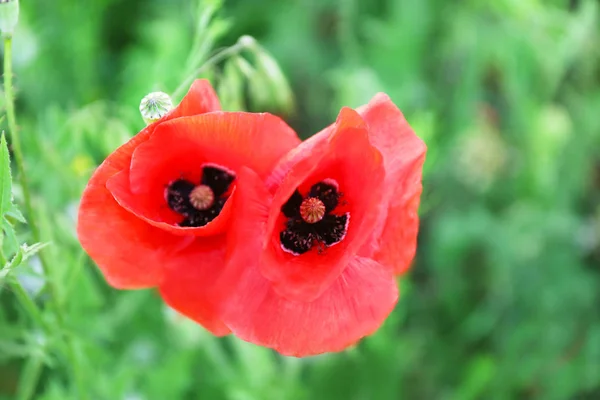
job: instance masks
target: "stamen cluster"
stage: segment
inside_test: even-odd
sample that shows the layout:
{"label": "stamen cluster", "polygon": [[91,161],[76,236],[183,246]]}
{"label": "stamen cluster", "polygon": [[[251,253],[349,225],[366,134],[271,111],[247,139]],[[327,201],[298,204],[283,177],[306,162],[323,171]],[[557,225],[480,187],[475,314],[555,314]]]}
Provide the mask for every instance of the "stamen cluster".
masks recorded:
{"label": "stamen cluster", "polygon": [[204,226],[217,217],[221,211],[228,197],[227,193],[231,184],[235,180],[235,175],[223,167],[212,165],[205,165],[202,169],[203,172],[200,184],[197,185],[185,179],[179,179],[170,183],[166,189],[165,196],[169,208],[185,218],[178,224],[183,227],[197,227]]}
{"label": "stamen cluster", "polygon": [[296,255],[301,255],[312,249],[315,245],[320,249],[338,244],[345,237],[350,217],[349,213],[338,215],[332,213],[338,206],[341,195],[335,182],[331,181],[322,181],[312,186],[307,195],[303,197],[297,189],[282,208],[282,213],[288,218],[285,228],[280,234],[281,247],[284,251]]}

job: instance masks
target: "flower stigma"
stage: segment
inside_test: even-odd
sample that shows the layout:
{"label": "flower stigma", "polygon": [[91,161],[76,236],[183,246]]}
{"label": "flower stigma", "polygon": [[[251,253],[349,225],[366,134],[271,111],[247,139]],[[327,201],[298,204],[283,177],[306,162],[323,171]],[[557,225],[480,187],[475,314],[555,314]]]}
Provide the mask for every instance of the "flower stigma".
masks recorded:
{"label": "flower stigma", "polygon": [[313,224],[322,220],[325,215],[326,208],[323,202],[319,199],[315,197],[310,197],[303,200],[300,206],[299,212],[303,220],[309,224]]}
{"label": "flower stigma", "polygon": [[189,199],[193,207],[199,210],[206,210],[210,208],[214,203],[215,198],[213,190],[208,185],[200,184],[193,189],[189,195]]}

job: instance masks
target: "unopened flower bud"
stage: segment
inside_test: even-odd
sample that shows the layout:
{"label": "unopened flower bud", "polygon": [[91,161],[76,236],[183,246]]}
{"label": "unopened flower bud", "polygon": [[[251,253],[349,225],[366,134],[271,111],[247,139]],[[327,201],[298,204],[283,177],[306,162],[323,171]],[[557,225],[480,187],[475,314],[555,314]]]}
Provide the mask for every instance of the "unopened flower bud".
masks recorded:
{"label": "unopened flower bud", "polygon": [[142,99],[139,109],[144,120],[147,125],[157,121],[173,109],[173,105],[170,96],[163,92],[152,92]]}
{"label": "unopened flower bud", "polygon": [[11,36],[13,33],[18,21],[19,11],[19,0],[0,0],[0,30],[4,36],[5,35]]}
{"label": "unopened flower bud", "polygon": [[292,114],[294,107],[294,100],[291,88],[283,72],[275,59],[263,48],[257,48],[256,55],[257,69],[257,73],[264,76],[269,87],[271,98],[273,104],[272,108],[287,115]]}

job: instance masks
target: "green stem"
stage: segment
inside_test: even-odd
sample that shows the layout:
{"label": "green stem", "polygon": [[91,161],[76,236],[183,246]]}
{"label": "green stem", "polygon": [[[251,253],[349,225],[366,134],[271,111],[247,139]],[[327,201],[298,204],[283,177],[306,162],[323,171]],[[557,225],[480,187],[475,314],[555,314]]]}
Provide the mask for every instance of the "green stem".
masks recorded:
{"label": "green stem", "polygon": [[9,279],[10,285],[15,294],[15,295],[32,319],[47,333],[51,332],[49,325],[45,322],[39,309],[35,303],[28,294],[18,280],[14,279]]}
{"label": "green stem", "polygon": [[6,109],[8,126],[11,137],[11,143],[15,160],[19,174],[20,183],[22,188],[26,212],[29,217],[28,221],[31,228],[33,239],[39,243],[39,233],[35,219],[33,216],[33,210],[31,204],[31,199],[22,153],[20,139],[16,126],[16,120],[14,106],[14,97],[12,81],[13,74],[12,69],[12,37],[9,35],[4,35],[4,85]]}
{"label": "green stem", "polygon": [[[41,242],[41,235],[32,205],[30,192],[21,145],[19,133],[17,127],[14,104],[14,96],[12,80],[13,76],[12,65],[12,34],[4,34],[4,85],[7,119],[15,161],[23,194],[25,210],[33,241],[37,243]],[[77,398],[84,398],[85,394],[76,356],[74,344],[70,337],[64,330],[64,310],[60,307],[59,292],[55,283],[52,277],[50,265],[43,251],[39,253],[39,257],[50,294],[50,305],[54,312],[61,337],[64,341],[67,347],[67,357],[69,358],[79,397]]]}
{"label": "green stem", "polygon": [[[38,357],[34,357],[28,361],[23,371],[22,377],[19,381],[19,386],[17,395],[17,399],[22,400],[28,400],[33,396],[42,368],[42,360]],[[43,318],[41,312],[33,300],[28,294],[18,280],[7,277],[6,281],[11,287],[18,300],[34,322],[38,324],[48,334],[52,331]],[[0,250],[0,263],[4,268],[8,262],[1,247]]]}
{"label": "green stem", "polygon": [[191,84],[196,77],[205,71],[209,68],[219,63],[229,57],[238,54],[245,49],[248,48],[247,42],[239,41],[234,45],[229,47],[217,53],[206,61],[203,65],[198,68],[184,80],[171,96],[174,100],[179,98],[183,93]]}
{"label": "green stem", "polygon": [[39,378],[40,377],[43,365],[43,358],[39,355],[33,355],[26,364],[23,370],[22,377],[19,382],[17,397],[18,400],[27,400],[32,399],[38,384]]}
{"label": "green stem", "polygon": [[[8,34],[4,34],[4,85],[7,121],[10,134],[13,152],[24,199],[26,215],[34,242],[40,242],[40,235],[33,209],[31,203],[31,197],[26,173],[24,163],[19,134],[17,128],[14,105],[14,96],[12,80],[13,75],[12,68],[12,36]],[[40,252],[40,258],[46,279],[54,298],[56,293],[55,287],[53,287],[53,281],[50,277],[50,268]]]}
{"label": "green stem", "polygon": [[[10,286],[18,300],[34,322],[41,326],[46,333],[50,333],[51,332],[50,328],[43,318],[40,310],[33,300],[28,294],[17,279],[12,279],[9,275],[6,280],[6,281]],[[1,247],[0,249],[0,269],[5,267],[7,263],[7,260]]]}

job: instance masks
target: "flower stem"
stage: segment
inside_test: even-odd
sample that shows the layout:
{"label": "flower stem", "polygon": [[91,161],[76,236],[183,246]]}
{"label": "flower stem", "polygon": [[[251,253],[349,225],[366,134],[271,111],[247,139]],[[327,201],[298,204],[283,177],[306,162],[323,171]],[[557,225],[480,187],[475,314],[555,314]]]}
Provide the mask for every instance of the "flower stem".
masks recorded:
{"label": "flower stem", "polygon": [[19,385],[17,395],[17,400],[28,400],[33,398],[43,367],[43,360],[41,356],[36,354],[31,357],[25,365]]}
{"label": "flower stem", "polygon": [[[46,333],[50,333],[50,328],[43,318],[40,310],[33,300],[28,294],[18,280],[10,277],[7,277],[6,281],[11,287],[15,295],[32,320],[40,326]],[[0,269],[4,268],[7,264],[7,260],[0,246]]]}
{"label": "flower stem", "polygon": [[13,74],[12,71],[12,35],[4,35],[4,85],[6,110],[8,126],[11,137],[11,143],[15,160],[19,174],[20,183],[22,188],[26,211],[29,217],[29,222],[34,239],[37,243],[39,241],[38,232],[35,220],[32,216],[31,198],[27,182],[27,177],[24,169],[24,165],[19,135],[16,126],[16,120],[14,106],[14,97],[12,81]]}
{"label": "flower stem", "polygon": [[[22,189],[26,216],[28,221],[33,241],[37,243],[41,242],[41,235],[32,205],[30,192],[16,119],[15,114],[13,85],[12,80],[13,76],[12,65],[12,35],[5,33],[3,37],[4,45],[4,86],[7,120],[15,162],[17,167],[20,185]],[[81,379],[75,347],[71,337],[64,330],[64,313],[60,305],[59,292],[51,273],[50,265],[43,251],[38,253],[50,295],[50,306],[55,315],[60,336],[66,345],[67,351],[79,398],[84,399],[86,395],[83,389],[83,380]],[[26,292],[18,285],[16,292],[19,297],[25,295],[30,300]]]}
{"label": "flower stem", "polygon": [[191,84],[195,78],[209,68],[230,57],[238,54],[245,49],[249,47],[248,41],[238,40],[238,42],[234,45],[224,49],[218,52],[211,57],[184,80],[174,92],[171,98],[175,100],[179,98],[183,93]]}
{"label": "flower stem", "polygon": [[[4,34],[4,85],[6,109],[8,127],[11,139],[11,143],[18,172],[19,181],[22,189],[27,220],[30,227],[32,237],[34,242],[40,242],[40,234],[32,206],[31,201],[31,197],[21,148],[20,137],[17,128],[14,104],[14,96],[12,80],[13,75],[12,68],[12,36],[9,34]],[[50,276],[50,269],[46,260],[42,253],[39,254],[45,277],[53,298],[56,298],[56,289]],[[58,310],[57,317],[60,312]]]}

